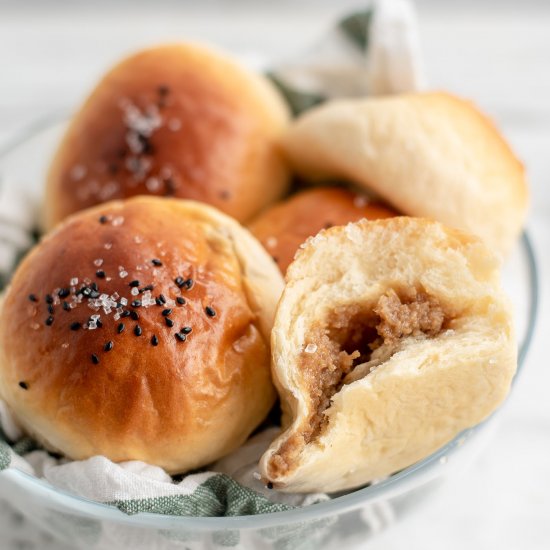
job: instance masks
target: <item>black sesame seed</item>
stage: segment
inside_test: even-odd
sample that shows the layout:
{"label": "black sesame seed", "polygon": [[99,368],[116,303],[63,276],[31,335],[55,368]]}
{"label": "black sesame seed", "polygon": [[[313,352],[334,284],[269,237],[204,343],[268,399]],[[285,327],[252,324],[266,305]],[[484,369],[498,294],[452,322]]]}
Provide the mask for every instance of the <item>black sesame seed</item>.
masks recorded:
{"label": "black sesame seed", "polygon": [[53,302],[53,298],[49,293],[47,296],[46,294],[45,300],[47,304],[52,304]]}
{"label": "black sesame seed", "polygon": [[131,302],[131,306],[137,308],[137,307],[141,307],[142,304],[141,301],[136,299]]}
{"label": "black sesame seed", "polygon": [[216,312],[212,307],[208,306],[205,309],[206,314],[210,317],[214,317],[216,316]]}
{"label": "black sesame seed", "polygon": [[156,305],[160,306],[164,305],[162,301],[158,298],[155,299]]}
{"label": "black sesame seed", "polygon": [[157,336],[155,335],[153,335],[151,339],[151,344],[156,347],[156,345],[157,347],[159,342]]}
{"label": "black sesame seed", "polygon": [[81,324],[78,322],[74,322],[70,324],[70,330],[75,331],[80,329],[81,328]]}
{"label": "black sesame seed", "polygon": [[96,277],[103,279],[104,277],[105,279],[105,271],[101,270],[96,271]]}
{"label": "black sesame seed", "polygon": [[186,302],[184,298],[182,297],[177,297],[176,300],[179,305],[184,305]]}
{"label": "black sesame seed", "polygon": [[122,323],[120,323],[117,328],[117,331],[119,334],[123,332],[125,328],[125,325]]}
{"label": "black sesame seed", "polygon": [[167,308],[162,311],[162,315],[166,317],[167,316],[171,315],[171,314],[173,310],[169,308]]}
{"label": "black sesame seed", "polygon": [[160,260],[155,258],[156,259],[152,259],[151,261],[153,265],[159,267],[163,265],[161,261]]}
{"label": "black sesame seed", "polygon": [[169,317],[165,317],[165,322],[168,327],[173,327],[174,323]]}
{"label": "black sesame seed", "polygon": [[28,383],[24,381],[20,381],[19,384],[20,387],[25,390],[28,390]]}
{"label": "black sesame seed", "polygon": [[181,333],[176,333],[175,336],[179,341],[184,342],[186,339],[186,335]]}
{"label": "black sesame seed", "polygon": [[180,288],[184,286],[185,284],[185,280],[180,276],[179,276],[174,279],[175,284]]}
{"label": "black sesame seed", "polygon": [[186,326],[184,327],[182,327],[181,332],[184,334],[188,334],[192,332],[192,327]]}
{"label": "black sesame seed", "polygon": [[102,322],[98,319],[97,321],[96,319],[96,324],[97,328],[102,328],[103,326]]}
{"label": "black sesame seed", "polygon": [[111,351],[113,349],[113,345],[114,347],[113,341],[108,341],[104,346],[104,351],[107,352]]}
{"label": "black sesame seed", "polygon": [[194,286],[194,282],[192,278],[187,278],[189,279],[185,280],[184,285],[187,289],[188,290],[189,290]]}
{"label": "black sesame seed", "polygon": [[148,291],[152,291],[154,289],[154,285],[152,284],[148,284],[150,285],[147,285],[138,291],[141,293]]}
{"label": "black sesame seed", "polygon": [[90,286],[93,291],[98,292],[99,290],[99,288],[96,282],[92,282]]}
{"label": "black sesame seed", "polygon": [[139,313],[138,315],[137,311],[131,311],[130,314],[131,319],[135,320],[136,322],[139,318]]}
{"label": "black sesame seed", "polygon": [[96,365],[99,364],[99,357],[95,354],[91,354],[91,359],[92,363]]}
{"label": "black sesame seed", "polygon": [[164,295],[162,294],[160,294],[158,298],[162,304],[165,304],[166,303],[166,299]]}
{"label": "black sesame seed", "polygon": [[58,296],[61,298],[65,298],[69,296],[70,294],[70,290],[67,288],[63,288],[58,291]]}
{"label": "black sesame seed", "polygon": [[53,324],[54,320],[53,316],[49,316],[45,321],[45,323],[47,326],[51,326]]}
{"label": "black sesame seed", "polygon": [[140,285],[140,284],[139,280],[133,280],[129,282],[129,286],[132,287],[139,287]]}
{"label": "black sesame seed", "polygon": [[49,304],[47,308],[48,310],[48,314],[49,312],[52,316],[54,312],[54,306],[50,304],[50,306]]}
{"label": "black sesame seed", "polygon": [[124,310],[121,314],[121,318],[126,318],[130,316],[131,316],[131,312],[127,310]]}
{"label": "black sesame seed", "polygon": [[134,334],[137,336],[141,336],[142,334],[142,330],[140,326],[138,325],[137,324],[134,328]]}
{"label": "black sesame seed", "polygon": [[70,311],[71,309],[70,304],[66,301],[64,301],[62,306],[65,311]]}
{"label": "black sesame seed", "polygon": [[34,294],[30,294],[28,297],[28,299],[32,302],[38,302],[38,299],[36,295]]}
{"label": "black sesame seed", "polygon": [[164,85],[159,85],[157,89],[158,94],[161,96],[166,96],[169,92],[170,91],[168,86]]}
{"label": "black sesame seed", "polygon": [[267,484],[267,488],[271,490],[274,487],[272,482],[268,482]]}
{"label": "black sesame seed", "polygon": [[102,215],[101,217],[100,215],[99,221],[102,225],[103,224],[107,223],[108,219],[108,217],[104,215]]}

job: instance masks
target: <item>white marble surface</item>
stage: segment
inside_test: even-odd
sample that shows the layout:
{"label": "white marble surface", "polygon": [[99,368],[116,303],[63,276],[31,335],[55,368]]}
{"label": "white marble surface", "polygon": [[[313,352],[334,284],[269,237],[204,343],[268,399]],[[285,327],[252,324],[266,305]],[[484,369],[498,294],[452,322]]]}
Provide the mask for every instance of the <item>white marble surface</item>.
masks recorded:
{"label": "white marble surface", "polygon": [[[500,426],[489,450],[462,476],[401,523],[366,545],[371,550],[414,548],[533,550],[550,549],[550,370],[544,345],[550,333],[550,4],[543,2],[512,3],[488,2],[451,2],[420,2],[421,32],[429,80],[436,88],[448,88],[474,99],[495,118],[527,166],[532,187],[532,205],[529,226],[538,254],[541,272],[542,292],[539,324],[523,376],[501,416]],[[195,2],[115,3],[103,2],[0,2],[0,148],[30,123],[55,111],[66,111],[76,106],[108,64],[133,48],[160,41],[190,37],[221,44],[240,54],[264,53],[268,58],[284,57],[312,41],[336,13],[362,4],[356,1],[294,3],[284,2],[237,4],[229,12],[222,2],[204,2],[198,9]],[[0,548],[8,550],[29,550],[29,528],[20,529],[21,520],[0,508]],[[36,548],[61,550],[61,546],[42,538]]]}

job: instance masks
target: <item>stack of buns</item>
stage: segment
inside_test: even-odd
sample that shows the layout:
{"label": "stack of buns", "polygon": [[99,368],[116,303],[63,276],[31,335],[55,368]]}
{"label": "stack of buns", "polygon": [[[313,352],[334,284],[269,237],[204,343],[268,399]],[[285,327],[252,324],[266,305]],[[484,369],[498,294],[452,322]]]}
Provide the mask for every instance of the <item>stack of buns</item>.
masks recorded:
{"label": "stack of buns", "polygon": [[[335,491],[354,488],[413,464],[490,414],[507,395],[517,362],[511,310],[499,284],[499,264],[512,248],[526,217],[527,189],[522,166],[490,121],[469,103],[443,92],[327,102],[291,122],[284,100],[272,83],[218,52],[195,44],[176,44],[144,50],[124,60],[107,73],[72,120],[49,168],[43,221],[49,232],[20,264],[0,306],[0,395],[24,430],[49,449],[78,460],[100,454],[114,461],[143,460],[176,474],[203,467],[240,446],[267,415],[279,395],[283,412],[281,434],[264,454],[259,466],[264,481],[282,491]],[[292,175],[301,177],[299,193],[289,194]]]}

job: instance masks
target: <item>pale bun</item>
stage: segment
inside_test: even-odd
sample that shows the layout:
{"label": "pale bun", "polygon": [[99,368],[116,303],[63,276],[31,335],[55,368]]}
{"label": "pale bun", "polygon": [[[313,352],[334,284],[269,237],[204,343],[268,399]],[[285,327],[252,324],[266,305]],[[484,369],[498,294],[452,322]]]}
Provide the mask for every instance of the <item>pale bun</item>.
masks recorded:
{"label": "pale bun", "polygon": [[480,236],[494,253],[507,255],[517,238],[525,221],[528,195],[524,168],[492,122],[470,102],[446,93],[417,93],[378,98],[335,100],[307,112],[294,123],[285,139],[285,146],[292,164],[306,178],[316,180],[340,178],[349,180],[375,192],[399,211],[412,216],[427,217]]}
{"label": "pale bun", "polygon": [[153,47],[136,53],[121,61],[104,76],[72,120],[50,166],[44,210],[45,224],[48,229],[69,214],[108,200],[126,198],[141,194],[176,197],[208,203],[244,222],[285,193],[289,178],[289,172],[278,143],[288,124],[289,113],[282,97],[266,78],[247,69],[226,55],[211,48],[195,44],[182,43]]}
{"label": "pale bun", "polygon": [[271,409],[276,395],[270,377],[270,333],[276,304],[282,289],[282,278],[269,256],[249,232],[232,219],[209,206],[191,201],[141,197],[122,202],[112,202],[75,214],[46,236],[19,265],[0,308],[0,394],[26,432],[47,447],[77,460],[100,454],[114,461],[141,460],[175,474],[203,466],[239,447]]}
{"label": "pale bun", "polygon": [[273,374],[285,412],[285,431],[272,444],[260,461],[261,475],[277,489],[285,492],[336,491],[353,488],[396,472],[429,455],[465,429],[485,419],[506,398],[516,366],[516,346],[510,306],[500,287],[498,262],[480,239],[429,220],[401,217],[382,220],[364,221],[323,231],[308,242],[287,271],[285,290],[279,303],[272,334]]}

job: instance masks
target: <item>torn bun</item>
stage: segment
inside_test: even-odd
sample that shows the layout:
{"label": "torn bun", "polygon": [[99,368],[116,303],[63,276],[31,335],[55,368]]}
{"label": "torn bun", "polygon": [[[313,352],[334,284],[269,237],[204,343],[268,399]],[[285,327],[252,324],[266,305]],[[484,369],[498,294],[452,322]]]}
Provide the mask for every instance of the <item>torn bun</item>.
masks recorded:
{"label": "torn bun", "polygon": [[429,455],[465,429],[485,419],[506,397],[516,366],[516,346],[509,303],[500,287],[498,261],[478,238],[425,219],[401,217],[359,222],[323,231],[308,242],[287,271],[287,283],[277,310],[272,336],[273,374],[286,415],[285,431],[274,441],[259,463],[262,475],[278,489],[287,492],[336,491],[354,488],[402,469]]}

